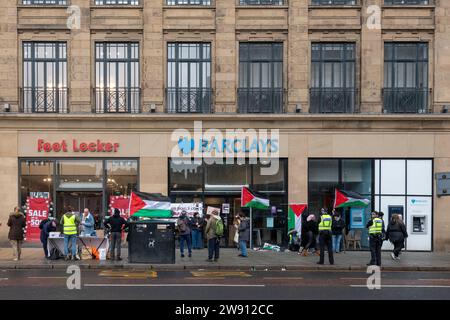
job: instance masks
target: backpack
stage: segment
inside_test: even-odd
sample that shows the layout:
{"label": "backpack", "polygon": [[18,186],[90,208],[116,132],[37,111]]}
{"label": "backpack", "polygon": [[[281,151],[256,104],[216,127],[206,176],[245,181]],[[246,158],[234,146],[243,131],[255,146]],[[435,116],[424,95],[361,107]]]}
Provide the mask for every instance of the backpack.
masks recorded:
{"label": "backpack", "polygon": [[63,257],[60,252],[57,248],[52,248],[50,252],[49,260],[57,260],[63,258]]}
{"label": "backpack", "polygon": [[215,233],[217,237],[222,237],[224,234],[224,225],[222,219],[218,219],[215,225]]}

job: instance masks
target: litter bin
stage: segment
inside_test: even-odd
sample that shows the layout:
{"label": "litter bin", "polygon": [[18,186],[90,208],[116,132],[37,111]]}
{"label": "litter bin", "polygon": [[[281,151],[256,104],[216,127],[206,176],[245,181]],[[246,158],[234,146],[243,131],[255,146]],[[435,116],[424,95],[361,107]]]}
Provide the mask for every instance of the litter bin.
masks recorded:
{"label": "litter bin", "polygon": [[166,264],[175,264],[175,222],[159,220],[150,220],[146,221],[142,221],[130,222],[129,227],[129,255],[128,259],[130,263],[143,263]]}

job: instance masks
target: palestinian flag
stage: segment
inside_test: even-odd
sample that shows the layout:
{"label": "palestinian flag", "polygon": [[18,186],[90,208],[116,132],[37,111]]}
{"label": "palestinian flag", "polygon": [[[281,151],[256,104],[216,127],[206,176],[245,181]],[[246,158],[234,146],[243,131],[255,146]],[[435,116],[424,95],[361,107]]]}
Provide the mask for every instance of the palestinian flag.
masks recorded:
{"label": "palestinian flag", "polygon": [[355,207],[367,207],[370,203],[370,201],[359,194],[355,192],[341,190],[335,189],[335,195],[334,208]]}
{"label": "palestinian flag", "polygon": [[161,194],[154,194],[139,192],[132,192],[130,202],[130,216],[142,217],[161,218],[168,218],[172,217],[171,206],[171,199]]}
{"label": "palestinian flag", "polygon": [[288,229],[289,231],[295,229],[299,234],[301,231],[301,216],[307,206],[306,204],[290,204],[289,206],[288,219]]}
{"label": "palestinian flag", "polygon": [[264,198],[263,196],[252,191],[248,188],[246,187],[242,187],[241,196],[241,207],[259,209],[267,209],[270,207],[270,203],[269,199]]}

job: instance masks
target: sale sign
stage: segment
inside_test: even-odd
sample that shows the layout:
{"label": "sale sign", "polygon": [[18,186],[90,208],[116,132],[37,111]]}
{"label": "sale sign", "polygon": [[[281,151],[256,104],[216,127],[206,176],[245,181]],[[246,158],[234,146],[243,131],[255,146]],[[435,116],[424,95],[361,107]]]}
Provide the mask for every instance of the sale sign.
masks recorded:
{"label": "sale sign", "polygon": [[128,219],[130,215],[129,214],[130,198],[127,196],[120,195],[122,196],[110,196],[110,214],[113,215],[115,209],[119,209],[121,217],[122,217],[127,220]]}
{"label": "sale sign", "polygon": [[50,200],[49,198],[30,198],[30,196],[27,200],[26,223],[26,240],[35,242],[40,240],[40,231],[39,226],[42,221],[48,219]]}

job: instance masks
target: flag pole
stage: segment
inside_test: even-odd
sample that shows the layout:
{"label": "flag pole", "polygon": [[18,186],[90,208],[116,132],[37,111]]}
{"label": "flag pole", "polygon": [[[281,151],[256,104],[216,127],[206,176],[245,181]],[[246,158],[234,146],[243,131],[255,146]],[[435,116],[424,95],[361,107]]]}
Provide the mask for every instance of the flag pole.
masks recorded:
{"label": "flag pole", "polygon": [[253,249],[253,222],[252,207],[250,207],[250,249]]}

